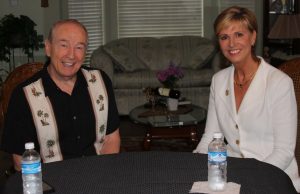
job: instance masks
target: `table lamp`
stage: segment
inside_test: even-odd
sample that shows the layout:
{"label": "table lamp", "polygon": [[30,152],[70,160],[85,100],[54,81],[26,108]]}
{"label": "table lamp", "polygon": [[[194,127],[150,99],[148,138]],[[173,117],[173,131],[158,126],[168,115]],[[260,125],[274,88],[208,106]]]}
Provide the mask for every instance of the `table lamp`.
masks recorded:
{"label": "table lamp", "polygon": [[300,37],[300,14],[285,14],[283,15],[279,15],[273,26],[270,31],[268,35],[268,38],[273,39],[284,39],[288,40],[289,44],[288,54],[293,54],[293,43],[294,39],[299,39]]}

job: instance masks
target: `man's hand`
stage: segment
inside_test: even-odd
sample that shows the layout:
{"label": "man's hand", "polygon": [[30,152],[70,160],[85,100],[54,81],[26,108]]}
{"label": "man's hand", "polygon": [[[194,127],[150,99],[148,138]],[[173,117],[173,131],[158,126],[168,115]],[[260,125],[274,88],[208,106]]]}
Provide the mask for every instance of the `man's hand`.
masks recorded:
{"label": "man's hand", "polygon": [[120,139],[119,128],[112,133],[108,135],[106,135],[104,139],[104,143],[102,148],[101,150],[101,154],[108,154],[119,153],[120,149],[120,145],[121,141]]}
{"label": "man's hand", "polygon": [[13,159],[14,167],[16,171],[21,171],[21,164],[22,156],[21,155],[13,154],[12,155]]}

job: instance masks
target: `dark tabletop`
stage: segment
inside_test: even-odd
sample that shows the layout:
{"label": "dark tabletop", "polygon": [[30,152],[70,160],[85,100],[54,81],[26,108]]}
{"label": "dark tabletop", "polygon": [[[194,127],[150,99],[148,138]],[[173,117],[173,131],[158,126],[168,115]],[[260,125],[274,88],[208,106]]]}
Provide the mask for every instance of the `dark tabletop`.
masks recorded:
{"label": "dark tabletop", "polygon": [[[43,179],[55,188],[55,194],[92,194],[96,193],[107,194],[180,194],[188,193],[192,186],[193,182],[202,181],[207,181],[207,155],[184,152],[159,152],[130,152],[110,155],[96,156],[67,160],[60,162],[47,163],[42,165]],[[263,194],[287,194],[296,192],[289,177],[280,169],[269,164],[252,159],[228,158],[228,182],[233,182],[241,184],[240,194]],[[21,174],[17,173],[10,177],[6,185],[6,190],[4,194],[14,193],[15,194],[22,193],[22,187]]]}

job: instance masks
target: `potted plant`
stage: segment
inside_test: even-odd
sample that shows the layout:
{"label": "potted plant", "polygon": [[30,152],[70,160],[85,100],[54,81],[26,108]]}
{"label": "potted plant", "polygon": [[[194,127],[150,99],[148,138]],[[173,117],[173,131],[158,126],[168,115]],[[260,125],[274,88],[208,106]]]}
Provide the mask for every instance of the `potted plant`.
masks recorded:
{"label": "potted plant", "polygon": [[34,62],[34,50],[37,50],[42,47],[43,39],[42,35],[38,35],[35,29],[36,24],[27,16],[21,15],[17,17],[12,14],[8,14],[3,17],[0,21],[0,61],[4,61],[9,63],[11,72],[13,66],[15,68],[14,53],[14,49],[18,48],[23,50],[23,52],[27,55],[28,63],[31,58]]}

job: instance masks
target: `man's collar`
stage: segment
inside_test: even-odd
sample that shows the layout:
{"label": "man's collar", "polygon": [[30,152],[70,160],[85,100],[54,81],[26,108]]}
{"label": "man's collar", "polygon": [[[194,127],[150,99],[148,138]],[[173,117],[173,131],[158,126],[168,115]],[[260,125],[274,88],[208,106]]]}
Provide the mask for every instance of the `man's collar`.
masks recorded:
{"label": "man's collar", "polygon": [[[47,69],[48,65],[46,64],[45,64],[42,70],[42,75],[41,75],[45,92],[45,96],[47,96],[51,95],[51,92],[57,92],[57,90],[61,90],[56,84],[51,77]],[[77,73],[77,78],[74,87],[74,89],[78,87],[87,87],[87,83],[81,70],[81,68],[80,68]]]}

